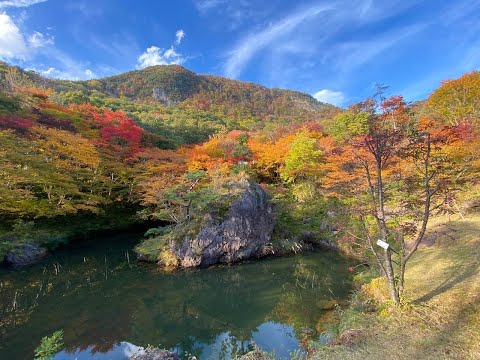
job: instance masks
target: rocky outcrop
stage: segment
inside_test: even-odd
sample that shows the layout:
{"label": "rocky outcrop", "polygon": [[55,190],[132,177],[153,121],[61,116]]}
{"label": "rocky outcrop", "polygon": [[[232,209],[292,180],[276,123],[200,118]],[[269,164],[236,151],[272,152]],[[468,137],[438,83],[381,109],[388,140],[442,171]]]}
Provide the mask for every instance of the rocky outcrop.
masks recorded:
{"label": "rocky outcrop", "polygon": [[170,99],[165,91],[165,90],[158,88],[153,88],[152,91],[152,97],[156,100],[163,104],[169,106],[174,105],[177,103],[176,102]]}
{"label": "rocky outcrop", "polygon": [[232,263],[261,255],[263,247],[270,242],[275,222],[274,208],[265,191],[257,184],[244,180],[241,184],[242,192],[238,199],[233,203],[226,216],[220,219],[210,215],[208,220],[201,228],[197,235],[193,238],[186,237],[181,244],[173,247],[172,252],[178,260],[181,267],[189,267],[206,266],[221,263]]}
{"label": "rocky outcrop", "polygon": [[265,352],[258,349],[251,351],[244,355],[239,358],[239,360],[273,360],[274,356],[271,354]]}
{"label": "rocky outcrop", "polygon": [[163,350],[155,348],[148,348],[143,351],[137,354],[132,355],[129,360],[180,360],[180,357],[175,353],[167,350]]}
{"label": "rocky outcrop", "polygon": [[12,249],[7,252],[4,259],[5,263],[12,266],[16,267],[29,265],[37,262],[47,254],[46,249],[41,247],[37,244],[33,242],[29,242],[27,243],[19,244]]}

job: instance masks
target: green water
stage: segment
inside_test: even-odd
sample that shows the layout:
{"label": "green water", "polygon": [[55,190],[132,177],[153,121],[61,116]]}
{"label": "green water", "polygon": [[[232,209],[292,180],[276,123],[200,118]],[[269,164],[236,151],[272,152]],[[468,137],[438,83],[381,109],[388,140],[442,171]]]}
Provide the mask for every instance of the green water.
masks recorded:
{"label": "green water", "polygon": [[306,350],[307,341],[320,338],[316,328],[324,312],[315,304],[322,299],[342,299],[348,296],[350,285],[347,261],[334,253],[317,252],[281,258],[272,258],[240,264],[235,266],[166,273],[149,264],[137,263],[131,250],[140,237],[137,233],[106,238],[94,239],[58,252],[32,267],[15,271],[0,269],[0,358],[5,359],[32,359],[34,350],[42,337],[63,328],[66,349],[55,356],[55,360],[66,359],[128,359],[129,354],[149,344],[175,350],[181,354],[188,352],[200,359],[229,359],[250,349],[253,343],[268,351],[274,351],[280,358],[289,358],[289,352]]}

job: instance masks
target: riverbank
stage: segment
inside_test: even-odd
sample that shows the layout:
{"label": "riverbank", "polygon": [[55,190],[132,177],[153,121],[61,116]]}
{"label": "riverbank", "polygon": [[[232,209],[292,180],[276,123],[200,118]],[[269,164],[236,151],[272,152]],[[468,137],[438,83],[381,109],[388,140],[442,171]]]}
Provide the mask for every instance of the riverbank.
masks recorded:
{"label": "riverbank", "polygon": [[[399,308],[389,305],[388,296],[385,292],[386,288],[378,278],[362,286],[362,290],[357,291],[352,298],[351,305],[349,309],[336,311],[337,323],[329,329],[339,331],[329,344],[317,347],[309,358],[310,360],[336,359],[480,359],[480,213],[467,215],[464,220],[460,216],[447,222],[444,217],[434,219],[430,226],[430,235],[426,243],[412,259],[406,274],[406,296],[403,306]],[[365,274],[356,277],[361,279]]]}
{"label": "riverbank", "polygon": [[114,233],[146,231],[153,226],[158,225],[158,222],[148,221],[140,221],[136,216],[135,208],[130,209],[122,207],[110,207],[100,214],[80,214],[66,218],[58,218],[29,221],[3,222],[0,226],[0,264],[16,268],[37,263],[44,257],[53,254],[64,246],[74,246],[88,238],[97,237],[104,237]]}
{"label": "riverbank", "polygon": [[313,359],[480,359],[480,213],[469,214],[463,219],[459,216],[449,221],[445,217],[433,219],[430,228],[430,234],[425,244],[412,259],[406,274],[406,297],[404,306],[396,308],[384,304],[379,306],[372,312],[366,311],[370,307],[364,306],[362,310],[353,309],[342,314],[342,329],[333,344],[319,349]]}

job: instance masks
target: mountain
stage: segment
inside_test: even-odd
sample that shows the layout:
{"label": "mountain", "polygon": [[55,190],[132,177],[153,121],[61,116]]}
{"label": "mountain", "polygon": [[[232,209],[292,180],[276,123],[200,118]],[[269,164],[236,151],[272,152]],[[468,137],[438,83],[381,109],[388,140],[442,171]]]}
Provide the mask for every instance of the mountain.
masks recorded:
{"label": "mountain", "polygon": [[[177,106],[183,108],[196,108],[233,117],[250,116],[260,117],[275,116],[301,116],[317,114],[327,111],[335,111],[335,106],[319,102],[310,95],[295,91],[274,88],[270,89],[254,83],[244,82],[211,75],[199,75],[178,65],[158,65],[139,70],[131,71],[115,76],[85,81],[54,80],[42,77],[36,73],[19,69],[36,85],[44,87],[50,87],[61,93],[79,92],[86,96],[94,96],[106,98],[125,98],[132,101],[151,102],[169,106]],[[4,63],[0,63],[0,74],[5,72],[10,67]]]}
{"label": "mountain", "polygon": [[257,84],[239,81],[211,75],[199,75],[178,65],[158,65],[109,77],[85,81],[58,80],[46,78],[35,72],[29,71],[0,62],[0,82],[8,89],[10,83],[55,90],[50,99],[65,107],[72,103],[89,103],[95,106],[124,111],[146,130],[161,136],[166,140],[162,146],[166,148],[174,148],[183,144],[199,143],[207,139],[213,134],[223,130],[248,130],[253,131],[267,128],[273,130],[283,127],[308,122],[318,122],[332,117],[341,110],[335,106],[319,102],[310,95],[295,91],[265,87]]}

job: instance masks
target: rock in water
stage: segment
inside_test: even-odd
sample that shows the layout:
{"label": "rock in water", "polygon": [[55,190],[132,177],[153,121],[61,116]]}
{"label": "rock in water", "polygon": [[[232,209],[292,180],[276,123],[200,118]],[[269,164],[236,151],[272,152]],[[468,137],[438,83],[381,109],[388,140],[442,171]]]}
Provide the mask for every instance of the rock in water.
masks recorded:
{"label": "rock in water", "polygon": [[218,263],[233,263],[259,255],[264,246],[270,242],[275,222],[275,215],[273,206],[266,192],[257,184],[245,180],[240,183],[243,191],[240,196],[233,204],[223,219],[212,218],[202,227],[195,238],[185,238],[179,248],[173,250],[182,267],[208,266]]}
{"label": "rock in water", "polygon": [[10,250],[7,253],[4,260],[6,263],[15,267],[24,266],[32,264],[38,261],[47,254],[46,249],[41,247],[37,244],[32,242],[21,244]]}
{"label": "rock in water", "polygon": [[155,348],[147,348],[146,350],[138,354],[136,354],[130,357],[131,360],[180,360],[179,356],[175,353],[167,350],[163,350]]}
{"label": "rock in water", "polygon": [[273,360],[274,358],[274,356],[260,350],[255,350],[246,354],[239,358],[239,360]]}

